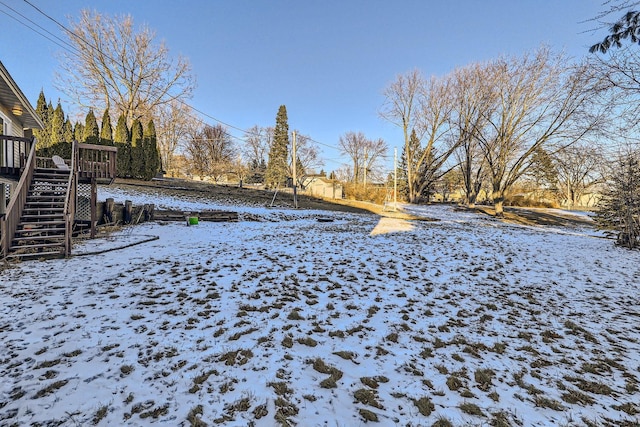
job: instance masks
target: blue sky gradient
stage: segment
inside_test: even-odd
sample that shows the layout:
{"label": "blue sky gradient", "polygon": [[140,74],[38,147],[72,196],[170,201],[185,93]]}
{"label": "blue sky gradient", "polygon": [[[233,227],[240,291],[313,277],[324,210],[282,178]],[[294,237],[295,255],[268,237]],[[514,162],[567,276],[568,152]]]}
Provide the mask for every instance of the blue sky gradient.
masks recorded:
{"label": "blue sky gradient", "polygon": [[[606,29],[593,30],[596,24],[587,21],[603,10],[602,0],[452,0],[445,1],[409,0],[270,0],[196,0],[181,2],[173,0],[28,0],[49,16],[65,24],[84,7],[110,14],[131,14],[137,24],[146,24],[155,31],[159,40],[164,40],[173,55],[184,55],[190,59],[198,84],[191,104],[208,115],[241,129],[253,126],[273,126],[279,105],[286,104],[290,126],[320,142],[325,171],[335,170],[349,161],[337,151],[339,137],[349,131],[362,132],[369,138],[384,138],[390,146],[390,159],[394,147],[401,148],[402,132],[379,117],[383,90],[397,75],[416,68],[426,75],[444,75],[457,67],[507,54],[519,55],[546,44],[577,59],[588,55],[588,46],[606,36]],[[54,72],[59,69],[57,54],[62,48],[34,31],[34,22],[63,39],[63,33],[53,22],[22,0],[0,0],[0,59],[34,106],[41,88],[54,105],[59,97],[67,114],[74,110],[65,96],[54,88]],[[230,128],[230,133],[242,138],[242,131]],[[204,118],[214,125],[214,119]]]}

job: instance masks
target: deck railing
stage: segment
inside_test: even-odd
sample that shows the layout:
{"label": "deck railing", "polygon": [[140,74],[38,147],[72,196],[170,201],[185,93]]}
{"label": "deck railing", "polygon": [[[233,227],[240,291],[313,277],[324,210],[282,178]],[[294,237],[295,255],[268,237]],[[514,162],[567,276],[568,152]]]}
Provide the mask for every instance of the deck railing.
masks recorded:
{"label": "deck railing", "polygon": [[0,135],[0,174],[4,173],[17,175],[20,173],[20,169],[24,167],[34,142],[33,138],[29,138],[6,135]]}
{"label": "deck railing", "polygon": [[117,148],[113,146],[98,145],[82,143],[76,143],[74,147],[74,152],[77,152],[77,160],[76,169],[79,179],[95,178],[98,182],[102,182],[106,181],[110,183],[115,179],[116,173],[116,164]]}
{"label": "deck railing", "polygon": [[[11,137],[14,141],[23,142],[29,142],[29,150],[20,179],[6,209],[4,217],[0,218],[0,252],[3,257],[7,255],[13,239],[22,214],[23,208],[26,202],[29,189],[32,180],[36,157],[35,154],[35,144],[32,139]],[[3,134],[0,138],[6,138]],[[25,148],[28,145],[24,144]],[[10,167],[15,169],[15,166]]]}

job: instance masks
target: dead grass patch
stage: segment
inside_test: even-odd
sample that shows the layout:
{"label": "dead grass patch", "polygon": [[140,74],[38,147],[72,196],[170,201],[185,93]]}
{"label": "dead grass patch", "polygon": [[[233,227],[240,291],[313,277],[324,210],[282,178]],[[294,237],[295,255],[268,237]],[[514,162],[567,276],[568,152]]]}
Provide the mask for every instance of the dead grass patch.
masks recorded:
{"label": "dead grass patch", "polygon": [[370,421],[375,422],[379,422],[379,419],[377,415],[373,412],[364,408],[359,408],[359,413],[365,422]]}
{"label": "dead grass patch", "polygon": [[384,409],[384,407],[378,402],[377,397],[375,392],[369,389],[363,389],[358,390],[354,392],[354,397],[357,402],[380,409]]}
{"label": "dead grass patch", "polygon": [[65,386],[69,381],[70,380],[59,380],[41,389],[35,394],[34,398],[39,398],[44,397],[55,392]]}
{"label": "dead grass patch", "polygon": [[377,376],[373,377],[361,377],[360,379],[361,383],[371,388],[376,389],[379,387],[379,383],[386,383],[390,380],[387,377],[383,376]]}
{"label": "dead grass patch", "polygon": [[418,399],[413,399],[413,402],[422,416],[429,416],[435,410],[435,406],[429,397],[422,397]]}
{"label": "dead grass patch", "polygon": [[594,381],[589,381],[585,379],[576,377],[565,376],[564,378],[569,381],[575,384],[579,389],[583,391],[600,395],[604,395],[611,396],[616,394],[613,391],[608,385]]}
{"label": "dead grass patch", "polygon": [[205,427],[208,425],[203,421],[199,418],[203,415],[203,405],[197,405],[188,412],[186,420],[189,424],[189,427]]}
{"label": "dead grass patch", "polygon": [[465,402],[464,402],[457,407],[463,412],[470,415],[480,416],[484,416],[484,413],[481,408],[477,405],[473,403]]}
{"label": "dead grass patch", "polygon": [[588,395],[577,390],[572,390],[567,392],[566,392],[561,395],[561,399],[566,402],[572,404],[592,405],[595,403],[595,399]]}
{"label": "dead grass patch", "polygon": [[92,424],[94,425],[98,425],[107,415],[109,407],[108,405],[102,405],[97,409],[92,418]]}

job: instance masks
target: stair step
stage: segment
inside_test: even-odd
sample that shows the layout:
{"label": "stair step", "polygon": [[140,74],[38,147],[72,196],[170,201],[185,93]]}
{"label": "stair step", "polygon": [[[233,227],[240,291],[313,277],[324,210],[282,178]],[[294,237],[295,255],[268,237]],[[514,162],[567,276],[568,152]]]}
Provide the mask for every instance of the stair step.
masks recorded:
{"label": "stair step", "polygon": [[47,201],[49,200],[58,201],[62,200],[63,202],[66,198],[66,194],[52,194],[50,195],[28,195],[26,201],[27,199],[27,203],[31,201]]}
{"label": "stair step", "polygon": [[36,190],[34,191],[29,191],[27,195],[27,200],[31,199],[32,198],[58,198],[60,197],[65,198],[66,196],[66,190],[64,191],[44,191]]}
{"label": "stair step", "polygon": [[6,256],[7,260],[16,259],[23,260],[46,259],[55,259],[64,258],[64,248],[60,248],[59,250],[55,251],[41,251],[35,252],[15,253],[11,253]]}
{"label": "stair step", "polygon": [[64,201],[31,201],[27,203],[25,207],[36,207],[46,205],[59,205],[56,207],[64,206]]}
{"label": "stair step", "polygon": [[62,187],[63,185],[66,189],[66,187],[68,183],[68,179],[66,178],[48,178],[40,179],[34,178],[31,185],[33,186],[44,185],[54,185]]}
{"label": "stair step", "polygon": [[[52,240],[58,240],[65,237],[65,228],[61,229],[46,229],[38,230],[35,232],[32,230],[25,230],[17,231],[14,238],[14,243],[27,240],[31,241]],[[15,240],[20,239],[22,240]]]}
{"label": "stair step", "polygon": [[66,201],[66,197],[37,197],[39,198],[33,197],[27,197],[26,204],[27,205],[33,204],[36,203],[52,203],[56,204],[61,203],[63,204]]}
{"label": "stair step", "polygon": [[69,170],[44,168],[36,168],[38,169],[34,169],[34,175],[69,175],[70,171]]}
{"label": "stair step", "polygon": [[[27,226],[29,227],[33,230],[37,230],[42,227],[40,226],[47,225],[65,225],[66,223],[67,222],[63,219],[59,219],[61,220],[54,221],[50,221],[28,222],[22,222],[17,226],[19,227],[23,227]],[[26,228],[22,228],[22,230],[27,230]]]}
{"label": "stair step", "polygon": [[[53,235],[49,236],[47,235],[37,236],[33,236],[15,237],[12,241],[13,247],[30,246],[37,246],[58,245],[64,242],[65,238],[64,234],[62,235]],[[31,242],[31,244],[26,244],[20,245],[19,242]],[[48,243],[42,243],[44,242],[50,242]]]}
{"label": "stair step", "polygon": [[47,177],[51,176],[58,177],[67,177],[70,175],[70,171],[54,170],[49,170],[37,169],[35,170],[34,171],[33,176],[40,177],[46,176]]}
{"label": "stair step", "polygon": [[20,223],[39,223],[37,222],[49,219],[58,219],[63,220],[63,217],[61,213],[47,213],[49,214],[29,215],[30,214],[25,215],[23,214],[20,219]]}
{"label": "stair step", "polygon": [[52,211],[56,211],[63,212],[64,208],[64,203],[60,203],[59,206],[49,207],[49,208],[41,206],[35,205],[37,206],[30,205],[28,204],[24,206],[23,211],[43,211],[47,210]]}
{"label": "stair step", "polygon": [[64,248],[64,242],[60,242],[62,243],[46,243],[27,245],[29,244],[19,245],[14,245],[10,247],[10,251],[15,251],[29,249],[52,248],[58,247],[63,248]]}
{"label": "stair step", "polygon": [[29,218],[39,218],[42,216],[46,216],[57,215],[55,216],[63,215],[63,209],[45,209],[39,208],[37,209],[26,209],[22,211],[22,216]]}
{"label": "stair step", "polygon": [[70,172],[67,170],[56,168],[52,168],[38,167],[40,168],[35,168],[34,171],[38,172],[57,173],[66,173]]}
{"label": "stair step", "polygon": [[60,235],[44,236],[32,236],[14,237],[11,242],[11,248],[17,248],[24,247],[22,248],[45,247],[50,247],[57,246],[65,244],[66,238],[64,234]]}
{"label": "stair step", "polygon": [[21,217],[21,222],[31,222],[28,220],[33,220],[33,222],[38,222],[42,220],[47,220],[50,218],[60,219],[60,220],[64,219],[64,213],[62,208],[58,209],[38,208],[34,210],[23,210],[23,213]]}

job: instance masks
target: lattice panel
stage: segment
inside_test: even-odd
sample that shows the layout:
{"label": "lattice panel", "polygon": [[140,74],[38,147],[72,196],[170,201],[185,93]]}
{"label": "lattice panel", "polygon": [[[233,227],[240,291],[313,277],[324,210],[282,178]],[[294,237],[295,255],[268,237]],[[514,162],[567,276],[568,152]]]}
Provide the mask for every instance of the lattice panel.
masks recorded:
{"label": "lattice panel", "polygon": [[78,183],[77,186],[76,211],[75,219],[83,221],[91,221],[91,184]]}
{"label": "lattice panel", "polygon": [[42,192],[52,193],[55,195],[62,195],[66,194],[67,189],[66,184],[60,185],[62,184],[57,184],[46,181],[34,181],[31,185],[31,189],[35,195],[39,195]]}
{"label": "lattice panel", "polygon": [[5,191],[3,195],[6,198],[4,199],[8,204],[8,200],[9,200],[11,194],[10,189],[11,188],[8,184],[4,186]]}

